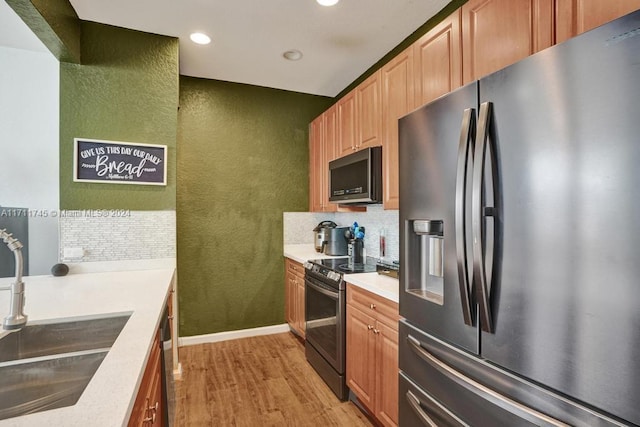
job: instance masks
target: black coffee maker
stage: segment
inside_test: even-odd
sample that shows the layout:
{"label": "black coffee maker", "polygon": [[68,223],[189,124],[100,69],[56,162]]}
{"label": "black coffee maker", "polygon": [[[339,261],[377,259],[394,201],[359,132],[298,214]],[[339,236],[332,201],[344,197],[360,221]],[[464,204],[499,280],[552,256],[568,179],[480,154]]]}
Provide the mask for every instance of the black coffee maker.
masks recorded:
{"label": "black coffee maker", "polygon": [[356,265],[365,263],[364,248],[364,238],[365,228],[358,225],[356,221],[352,226],[344,232],[348,242],[348,248],[347,252],[348,258],[348,264],[350,268]]}

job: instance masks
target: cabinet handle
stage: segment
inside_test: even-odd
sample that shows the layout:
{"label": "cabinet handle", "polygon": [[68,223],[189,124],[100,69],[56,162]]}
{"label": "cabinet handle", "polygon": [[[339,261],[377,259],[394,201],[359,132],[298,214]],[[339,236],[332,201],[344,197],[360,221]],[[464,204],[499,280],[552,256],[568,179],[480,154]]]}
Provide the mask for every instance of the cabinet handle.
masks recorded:
{"label": "cabinet handle", "polygon": [[144,424],[151,423],[151,424],[155,424],[156,420],[156,412],[153,412],[151,416],[147,417],[142,420]]}
{"label": "cabinet handle", "polygon": [[374,310],[375,308],[376,310],[376,305],[372,303],[370,305],[370,309]]}
{"label": "cabinet handle", "polygon": [[152,407],[150,407],[148,406],[147,410],[152,411],[155,413],[158,410],[159,406],[159,402],[156,402],[154,406]]}
{"label": "cabinet handle", "polygon": [[373,329],[373,331],[375,334],[379,334],[381,332],[377,329]]}
{"label": "cabinet handle", "polygon": [[367,325],[367,329],[370,330],[374,329],[373,328],[373,326],[371,325]]}

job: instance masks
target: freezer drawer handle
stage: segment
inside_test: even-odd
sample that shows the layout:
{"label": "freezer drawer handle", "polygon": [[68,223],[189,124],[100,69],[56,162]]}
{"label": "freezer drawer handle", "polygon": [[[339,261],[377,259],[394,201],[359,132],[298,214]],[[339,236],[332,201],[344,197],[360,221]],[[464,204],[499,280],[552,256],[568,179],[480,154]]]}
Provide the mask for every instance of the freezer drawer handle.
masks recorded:
{"label": "freezer drawer handle", "polygon": [[[492,333],[494,328],[491,312],[487,279],[487,273],[485,267],[485,256],[484,252],[486,248],[484,219],[486,215],[496,218],[496,209],[482,206],[484,200],[483,193],[483,184],[485,172],[485,160],[489,138],[489,133],[491,128],[492,102],[486,102],[481,104],[479,112],[474,159],[472,193],[472,223],[473,245],[473,284],[476,291],[481,329],[486,332]],[[495,147],[488,147],[492,157],[492,183],[494,191],[494,197],[498,197],[497,190],[497,179],[495,152]],[[494,219],[494,228],[497,223]]]}
{"label": "freezer drawer handle", "polygon": [[447,377],[458,385],[508,412],[537,425],[544,426],[556,426],[569,427],[568,425],[535,410],[527,407],[507,397],[502,395],[491,389],[462,374],[437,358],[425,349],[415,337],[408,335],[407,340],[411,348],[418,356],[443,375]]}
{"label": "freezer drawer handle", "polygon": [[469,276],[467,260],[468,249],[467,244],[466,214],[467,208],[467,183],[469,171],[472,169],[473,163],[472,156],[475,144],[474,133],[471,131],[476,127],[475,109],[469,108],[464,110],[461,128],[458,153],[456,185],[455,208],[455,230],[458,274],[459,280],[460,297],[462,306],[463,318],[465,324],[472,326],[473,320],[472,306],[470,297],[469,286]]}
{"label": "freezer drawer handle", "polygon": [[[423,410],[419,398],[414,395],[411,391],[407,391],[406,398],[410,406],[422,422],[425,425],[429,427],[439,427],[437,423]],[[458,425],[462,427],[468,427],[468,424],[463,422],[447,409],[430,396],[425,394],[431,404],[441,411],[455,423],[450,425]]]}

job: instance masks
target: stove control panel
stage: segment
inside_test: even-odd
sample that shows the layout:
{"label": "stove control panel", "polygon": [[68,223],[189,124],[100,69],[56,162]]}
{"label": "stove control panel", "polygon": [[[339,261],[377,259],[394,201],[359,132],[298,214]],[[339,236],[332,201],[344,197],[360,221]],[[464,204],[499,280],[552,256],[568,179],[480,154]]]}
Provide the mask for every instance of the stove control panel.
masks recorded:
{"label": "stove control panel", "polygon": [[308,261],[303,264],[306,271],[312,275],[317,277],[319,276],[330,281],[336,282],[340,282],[342,279],[342,274],[324,266]]}

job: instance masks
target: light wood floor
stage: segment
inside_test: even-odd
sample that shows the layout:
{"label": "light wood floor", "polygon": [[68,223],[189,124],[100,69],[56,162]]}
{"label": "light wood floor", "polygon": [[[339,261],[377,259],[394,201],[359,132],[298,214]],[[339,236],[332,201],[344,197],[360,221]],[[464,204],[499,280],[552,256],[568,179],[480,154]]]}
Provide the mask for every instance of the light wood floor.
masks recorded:
{"label": "light wood floor", "polygon": [[181,427],[204,426],[297,426],[368,426],[372,425],[353,403],[339,401],[305,359],[303,345],[290,332],[180,348],[180,359],[183,370],[183,380],[176,382],[176,425]]}

